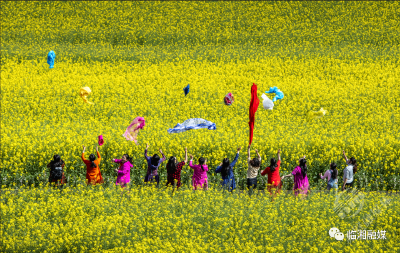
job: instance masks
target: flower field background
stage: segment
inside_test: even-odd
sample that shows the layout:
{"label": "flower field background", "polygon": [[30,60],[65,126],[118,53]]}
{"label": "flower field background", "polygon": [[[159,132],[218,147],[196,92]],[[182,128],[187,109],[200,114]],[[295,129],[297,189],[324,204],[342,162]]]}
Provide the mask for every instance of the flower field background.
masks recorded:
{"label": "flower field background", "polygon": [[[10,223],[2,223],[1,233],[4,252],[172,252],[366,252],[398,252],[400,248],[399,240],[400,204],[398,196],[372,192],[366,194],[364,205],[359,215],[352,218],[340,219],[334,211],[335,194],[313,193],[304,201],[292,196],[283,194],[273,201],[263,195],[253,195],[223,192],[214,188],[206,192],[186,190],[175,191],[133,186],[128,192],[112,187],[87,187],[77,184],[77,186],[71,185],[61,192],[42,187],[22,188],[17,192],[3,191],[1,195],[1,217]],[[376,207],[383,197],[392,201],[367,229],[373,231],[386,231],[386,239],[347,241],[339,241],[329,236],[328,231],[333,227],[339,228],[344,235],[358,222]]]}
{"label": "flower field background", "polygon": [[[349,244],[330,238],[327,231],[335,226],[345,233],[385,194],[376,191],[400,191],[400,98],[400,19],[400,2],[239,2],[67,2],[11,2],[1,1],[1,163],[0,167],[1,201],[1,248],[7,252],[64,252],[133,251],[220,252],[398,252],[400,248],[399,205],[398,195],[391,195],[391,204],[367,229],[387,231],[387,240],[359,241]],[[234,172],[239,191],[245,188],[247,166],[246,153],[249,137],[249,119],[250,87],[254,83],[258,84],[258,97],[275,85],[286,95],[270,112],[259,106],[256,116],[252,153],[256,147],[262,156],[262,168],[268,167],[270,158],[281,148],[281,175],[291,173],[301,155],[307,155],[311,195],[302,201],[284,193],[273,202],[265,195],[226,194],[216,187],[222,177],[213,172],[224,157],[233,159],[238,145],[243,147]],[[150,144],[149,155],[161,148],[168,158],[173,155],[184,160],[184,146],[197,159],[201,156],[207,158],[210,170],[208,177],[213,186],[208,192],[190,192],[189,188],[192,172],[186,165],[182,171],[182,190],[172,193],[170,189],[163,189],[166,179],[165,161],[160,167],[160,189],[142,187],[146,169],[144,154],[146,143]],[[331,161],[338,163],[340,185],[345,165],[341,150],[357,159],[358,169],[354,184],[367,194],[366,203],[359,216],[351,220],[341,219],[332,211],[335,196],[316,191],[326,188],[326,182],[318,179],[318,174],[326,172]],[[100,168],[106,182],[103,186],[83,187],[86,169],[80,158],[83,145],[87,146],[87,154],[95,153],[98,135],[103,135],[105,144],[99,148],[102,159]],[[111,158],[120,158],[125,152],[134,158],[129,194],[114,188],[116,176]],[[66,164],[67,185],[61,193],[45,187],[50,172],[45,166],[59,153]],[[196,130],[170,135],[166,131],[189,118],[202,118],[216,123],[217,130]],[[125,140],[122,134],[137,115],[146,118],[146,126],[138,134],[139,145]],[[79,96],[79,89],[87,85],[94,91],[88,98],[94,105],[85,104]],[[312,121],[306,119],[307,111],[318,111],[321,107],[329,112],[322,118]],[[51,49],[56,53],[55,68],[50,70],[45,58]],[[230,91],[236,99],[232,106],[225,106],[222,99]],[[265,190],[267,178],[258,176],[258,190]],[[285,180],[283,189],[292,189],[293,181]],[[190,83],[190,93],[185,97],[182,89]]]}
{"label": "flower field background", "polygon": [[[1,184],[8,184],[16,180],[32,182],[47,171],[46,165],[57,152],[66,163],[66,176],[84,177],[85,169],[80,157],[82,144],[89,146],[88,152],[94,153],[97,135],[103,134],[106,144],[100,148],[102,173],[111,180],[116,177],[111,159],[127,153],[134,157],[133,181],[138,185],[143,181],[146,166],[143,154],[146,142],[150,143],[149,153],[156,153],[160,147],[168,157],[174,155],[182,160],[184,146],[197,158],[204,156],[211,166],[210,179],[214,183],[220,179],[212,172],[225,156],[233,158],[236,146],[246,147],[248,143],[248,108],[250,100],[250,88],[253,82],[257,84],[259,96],[271,86],[278,86],[285,94],[285,98],[277,102],[273,111],[265,111],[261,105],[256,115],[254,147],[261,151],[262,167],[267,167],[269,158],[275,155],[277,149],[282,148],[282,174],[291,171],[302,154],[307,155],[310,167],[309,176],[312,186],[318,186],[317,175],[325,171],[332,160],[338,162],[340,174],[344,166],[341,149],[357,159],[360,168],[356,178],[358,187],[369,189],[393,190],[399,179],[400,136],[399,129],[399,19],[399,3],[313,2],[220,2],[172,3],[150,2],[1,2],[2,25],[1,114]],[[215,122],[218,130],[200,130],[168,135],[167,130],[191,117],[199,117]],[[126,141],[121,135],[135,116],[145,116],[146,126],[139,134],[139,145]],[[234,172],[240,188],[244,188],[247,166],[243,151]],[[306,122],[306,113],[311,110],[317,111],[322,107],[329,112],[324,118],[310,122]],[[89,86],[93,92],[89,99],[94,105],[85,104],[77,94],[82,86]],[[50,49],[56,52],[55,69],[48,69],[45,57]],[[230,92],[235,96],[235,103],[230,107],[223,104],[223,97]],[[190,181],[190,170],[185,167],[182,181]],[[192,91],[185,97],[182,90],[188,83]],[[166,179],[165,162],[160,170],[162,180]],[[264,189],[266,179],[260,177],[259,189]]]}

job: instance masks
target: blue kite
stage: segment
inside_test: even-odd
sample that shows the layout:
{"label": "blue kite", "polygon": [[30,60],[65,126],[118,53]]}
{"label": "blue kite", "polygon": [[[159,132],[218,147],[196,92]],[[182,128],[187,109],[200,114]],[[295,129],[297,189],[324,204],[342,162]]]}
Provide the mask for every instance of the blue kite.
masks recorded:
{"label": "blue kite", "polygon": [[215,123],[211,122],[201,118],[192,118],[183,122],[182,124],[178,123],[174,128],[170,129],[168,129],[168,133],[178,133],[183,132],[189,130],[196,129],[207,128],[210,130],[216,130],[216,126]]}
{"label": "blue kite", "polygon": [[182,90],[184,90],[185,96],[189,93],[190,89],[190,84],[189,84]]}
{"label": "blue kite", "polygon": [[275,93],[275,96],[272,101],[274,102],[279,99],[283,99],[284,95],[282,91],[280,91],[275,85],[274,87],[270,87],[269,91],[264,92],[267,93]]}
{"label": "blue kite", "polygon": [[56,57],[54,51],[50,51],[48,54],[47,59],[47,63],[49,64],[49,68],[51,69],[54,68],[54,64],[55,58]]}

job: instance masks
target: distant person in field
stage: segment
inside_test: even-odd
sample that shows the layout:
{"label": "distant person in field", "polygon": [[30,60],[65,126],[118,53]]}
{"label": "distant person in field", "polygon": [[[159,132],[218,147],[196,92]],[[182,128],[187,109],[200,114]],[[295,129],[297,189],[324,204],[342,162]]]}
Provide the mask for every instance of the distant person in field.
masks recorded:
{"label": "distant person in field", "polygon": [[353,157],[352,156],[349,160],[347,157],[345,153],[345,151],[343,151],[343,155],[347,165],[343,172],[343,181],[342,190],[344,190],[346,188],[352,188],[353,186],[354,179],[354,175],[357,171],[357,166],[356,159]]}
{"label": "distant person in field", "polygon": [[185,148],[185,160],[178,163],[176,157],[172,156],[170,157],[168,162],[166,166],[167,170],[167,182],[166,187],[170,184],[174,187],[176,186],[178,189],[181,185],[181,171],[183,167],[187,162],[188,156],[187,152],[187,148]]}
{"label": "distant person in field", "polygon": [[299,159],[299,165],[291,172],[293,173],[283,176],[282,176],[281,180],[288,177],[294,177],[294,182],[293,189],[296,197],[299,193],[303,195],[304,195],[308,194],[309,184],[309,182],[307,176],[307,168],[305,156],[303,156],[303,157]]}
{"label": "distant person in field", "polygon": [[258,157],[251,159],[250,152],[251,145],[248,145],[248,155],[247,159],[248,163],[247,178],[247,188],[250,189],[256,189],[257,187],[257,178],[258,172],[260,168],[261,164],[261,157],[259,154],[257,149],[255,149],[256,153]]}
{"label": "distant person in field", "polygon": [[63,169],[65,165],[65,163],[57,153],[56,155],[54,155],[53,159],[47,166],[47,168],[50,168],[49,182],[50,184],[55,183],[55,185],[61,186],[66,183],[66,180]]}
{"label": "distant person in field", "polygon": [[234,177],[233,168],[238,160],[241,147],[239,147],[238,149],[237,147],[237,152],[235,157],[231,164],[229,158],[224,158],[221,164],[216,168],[215,172],[217,173],[221,173],[222,179],[222,186],[227,186],[230,193],[232,191],[236,188],[235,178]]}
{"label": "distant person in field", "polygon": [[338,189],[338,172],[336,163],[332,162],[330,165],[330,167],[325,173],[323,177],[321,173],[320,174],[321,179],[323,179],[327,178],[328,181],[327,186],[327,190],[330,190],[331,188]]}
{"label": "distant person in field", "polygon": [[165,161],[167,159],[166,158],[161,149],[158,151],[161,153],[162,157],[160,160],[160,157],[156,154],[155,153],[152,157],[148,156],[147,157],[147,152],[149,145],[148,143],[146,146],[146,148],[144,154],[146,160],[148,164],[147,172],[145,177],[144,182],[156,182],[158,187],[159,183],[159,180],[158,169],[161,163]]}
{"label": "distant person in field", "polygon": [[279,171],[281,163],[280,150],[280,148],[277,153],[277,159],[273,158],[270,159],[270,166],[268,167],[263,171],[261,173],[262,176],[268,175],[267,188],[271,195],[272,195],[272,189],[274,189],[275,193],[279,193],[282,185],[280,176]]}
{"label": "distant person in field", "polygon": [[100,154],[98,150],[98,145],[96,148],[97,156],[97,160],[94,154],[90,154],[89,156],[89,160],[86,160],[84,156],[85,151],[86,147],[84,145],[82,155],[81,157],[86,166],[86,176],[87,184],[90,185],[101,184],[104,182],[100,171],[100,167],[99,167],[101,159]]}
{"label": "distant person in field", "polygon": [[207,175],[208,167],[206,163],[207,161],[204,157],[200,157],[198,161],[200,163],[196,165],[193,164],[193,155],[189,155],[191,159],[189,162],[189,167],[193,169],[192,184],[192,186],[194,190],[203,189],[208,189],[208,177]]}
{"label": "distant person in field", "polygon": [[130,183],[130,171],[133,166],[132,163],[132,159],[128,154],[124,154],[121,159],[113,159],[113,162],[120,164],[119,168],[115,169],[115,172],[117,172],[117,178],[116,185],[119,185],[123,187],[127,187],[125,186]]}

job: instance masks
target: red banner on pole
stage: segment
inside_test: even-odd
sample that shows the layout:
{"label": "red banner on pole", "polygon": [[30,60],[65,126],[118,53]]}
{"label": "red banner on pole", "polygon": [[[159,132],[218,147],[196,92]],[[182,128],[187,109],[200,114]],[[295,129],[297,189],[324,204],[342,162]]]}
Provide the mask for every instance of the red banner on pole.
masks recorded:
{"label": "red banner on pole", "polygon": [[257,96],[257,85],[253,83],[252,87],[251,88],[251,100],[249,110],[249,118],[250,136],[250,140],[249,145],[252,143],[254,126],[255,116],[255,114],[258,108],[259,104],[259,100]]}

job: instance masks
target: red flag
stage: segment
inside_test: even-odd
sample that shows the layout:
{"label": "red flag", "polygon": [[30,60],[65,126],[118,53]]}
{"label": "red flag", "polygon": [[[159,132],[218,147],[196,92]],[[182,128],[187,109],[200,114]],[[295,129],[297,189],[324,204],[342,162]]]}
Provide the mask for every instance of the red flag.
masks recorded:
{"label": "red flag", "polygon": [[254,126],[255,116],[255,114],[258,108],[259,104],[259,100],[257,96],[257,85],[253,83],[252,87],[251,88],[251,100],[249,110],[249,116],[250,136],[250,140],[249,145],[252,143]]}

